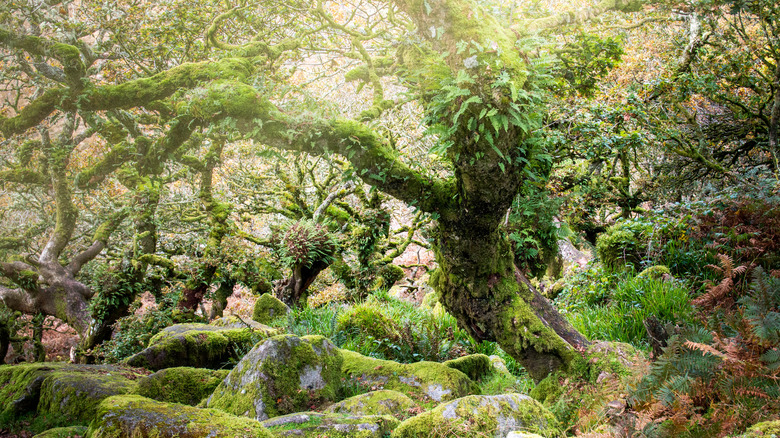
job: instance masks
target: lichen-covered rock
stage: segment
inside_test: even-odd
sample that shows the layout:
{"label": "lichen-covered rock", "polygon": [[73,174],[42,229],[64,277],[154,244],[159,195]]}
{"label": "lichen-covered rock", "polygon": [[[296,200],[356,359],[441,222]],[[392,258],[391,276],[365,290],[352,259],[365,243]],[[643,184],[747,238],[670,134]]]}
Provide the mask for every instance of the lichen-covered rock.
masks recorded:
{"label": "lichen-covered rock", "polygon": [[358,395],[344,400],[328,407],[325,412],[356,416],[371,415],[388,415],[396,417],[405,417],[409,410],[417,407],[416,403],[406,395],[400,392],[391,390],[379,390]]}
{"label": "lichen-covered rock", "polygon": [[758,438],[760,437],[765,438],[780,437],[780,420],[773,421],[768,421],[755,424],[746,430],[744,434],[739,437],[743,438]]}
{"label": "lichen-covered rock", "polygon": [[51,429],[36,435],[32,438],[78,438],[85,437],[88,429],[86,426],[71,426],[69,427],[63,427]]}
{"label": "lichen-covered rock", "polygon": [[538,434],[544,437],[557,437],[562,436],[554,416],[539,403],[526,395],[518,394],[502,394],[489,396],[468,396],[442,404],[434,409],[402,422],[393,432],[392,438],[416,438],[432,436],[435,431],[440,436],[475,437],[505,437],[511,432],[520,430]]}
{"label": "lichen-covered rock", "polygon": [[436,402],[451,400],[470,394],[479,394],[479,387],[461,371],[449,367],[440,363],[426,361],[409,364],[402,364],[391,361],[375,359],[347,350],[341,350],[344,359],[343,370],[348,379],[359,379],[361,383],[377,387],[377,389],[390,389],[402,392],[410,396]]}
{"label": "lichen-covered rock", "polygon": [[82,365],[58,363],[35,363],[31,364],[0,366],[0,422],[9,421],[20,415],[31,413],[45,414],[52,413],[66,420],[63,426],[88,424],[95,412],[98,404],[107,397],[119,394],[126,394],[135,388],[135,380],[143,376],[133,370],[107,365]]}
{"label": "lichen-covered rock", "polygon": [[243,352],[247,351],[260,340],[275,335],[277,331],[266,326],[259,329],[220,327],[206,324],[191,323],[187,324],[177,324],[166,328],[150,339],[148,347],[142,351],[125,360],[128,365],[154,370],[182,366],[193,366],[216,369],[222,368],[233,360],[238,360]]}
{"label": "lichen-covered rock", "polygon": [[508,369],[503,359],[496,355],[490,355],[489,358],[494,371],[500,374],[507,375],[511,376],[511,372]]}
{"label": "lichen-covered rock", "polygon": [[491,360],[487,355],[481,354],[474,354],[443,362],[443,364],[451,368],[457,369],[467,375],[471,380],[476,381],[480,380],[492,374],[493,368]]}
{"label": "lichen-covered rock", "polygon": [[90,425],[88,433],[89,438],[208,438],[274,438],[259,422],[250,419],[237,417],[212,409],[200,409],[178,404],[169,404],[134,395],[109,397],[101,403],[96,416]]}
{"label": "lichen-covered rock", "polygon": [[335,400],[341,384],[342,354],[330,341],[320,336],[308,336],[301,338],[291,335],[280,335],[265,340],[254,347],[236,366],[216,389],[207,402],[207,407],[220,409],[233,414],[247,416],[260,420],[313,408]]}
{"label": "lichen-covered rock", "polygon": [[290,312],[290,308],[283,302],[270,294],[267,293],[260,296],[255,303],[253,311],[252,319],[258,323],[267,324],[278,318],[286,315]]}
{"label": "lichen-covered rock", "polygon": [[215,370],[200,368],[176,367],[160,370],[139,380],[137,387],[134,393],[145,397],[164,402],[179,403],[194,406],[202,400],[212,394],[214,390],[228,374],[230,370]]}
{"label": "lichen-covered rock", "polygon": [[262,421],[262,425],[270,430],[275,436],[282,437],[286,436],[303,437],[344,437],[367,438],[374,437],[379,438],[387,436],[400,422],[391,416],[378,415],[356,416],[348,416],[333,414],[326,414],[314,412],[300,412]]}

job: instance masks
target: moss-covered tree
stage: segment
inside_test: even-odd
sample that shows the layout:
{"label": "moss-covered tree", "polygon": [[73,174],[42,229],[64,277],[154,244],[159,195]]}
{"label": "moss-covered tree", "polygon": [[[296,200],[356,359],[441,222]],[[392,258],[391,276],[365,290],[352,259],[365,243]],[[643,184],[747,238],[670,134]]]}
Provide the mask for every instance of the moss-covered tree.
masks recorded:
{"label": "moss-covered tree", "polygon": [[[588,18],[605,10],[636,8],[636,2],[606,0],[581,13],[505,24],[470,0],[401,0],[367,5],[351,14],[333,14],[336,5],[327,3],[261,2],[242,5],[216,16],[206,32],[206,40],[214,48],[211,59],[149,70],[135,69],[128,80],[105,81],[95,76],[87,39],[58,39],[58,35],[35,36],[22,29],[0,28],[0,46],[11,53],[44,58],[57,66],[61,80],[42,88],[27,101],[0,118],[0,131],[10,140],[61,114],[101,113],[123,109],[162,115],[161,126],[169,126],[171,139],[182,142],[196,126],[205,126],[278,148],[315,154],[338,154],[349,160],[361,180],[437,218],[432,244],[440,270],[431,278],[444,306],[476,340],[497,340],[505,350],[517,358],[537,380],[558,369],[569,370],[587,342],[525,279],[513,263],[513,252],[502,225],[507,211],[525,180],[532,177],[529,165],[538,149],[537,130],[543,90],[533,53],[518,43],[528,31]],[[360,62],[344,78],[366,84],[373,90],[370,106],[354,118],[340,117],[326,110],[327,102],[303,105],[299,96],[280,87],[293,76],[286,66],[321,49]],[[384,86],[391,77],[421,104],[427,126],[438,132],[436,150],[443,164],[443,172],[429,172],[410,162],[392,137],[374,121],[408,99],[389,95]],[[58,203],[58,225],[49,244],[35,263],[15,262],[3,263],[3,274],[17,284],[16,288],[3,287],[2,296],[8,307],[29,310],[22,298],[34,277],[29,267],[38,269],[38,275],[69,269],[58,261],[73,229],[70,219],[76,216],[71,202]],[[85,308],[84,287],[69,283],[65,290],[74,297],[58,295],[57,285],[72,277],[87,256],[76,256],[70,270],[50,279],[46,295],[51,305]],[[60,147],[72,148],[67,141],[45,145],[52,184],[66,199],[67,187],[58,183],[66,156],[57,153]],[[46,308],[82,329],[85,320]],[[105,246],[105,239],[99,234],[88,256]],[[49,181],[34,174],[36,180]]]}

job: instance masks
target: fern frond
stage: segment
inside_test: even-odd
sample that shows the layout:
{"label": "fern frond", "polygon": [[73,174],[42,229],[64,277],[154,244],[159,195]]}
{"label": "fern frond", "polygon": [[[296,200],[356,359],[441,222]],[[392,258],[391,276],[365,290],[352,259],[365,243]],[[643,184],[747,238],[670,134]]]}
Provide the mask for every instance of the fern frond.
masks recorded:
{"label": "fern frond", "polygon": [[715,356],[725,360],[734,360],[734,359],[723,353],[717,350],[708,344],[698,343],[690,341],[686,341],[684,345],[689,348],[694,350],[701,351],[703,356],[708,353]]}

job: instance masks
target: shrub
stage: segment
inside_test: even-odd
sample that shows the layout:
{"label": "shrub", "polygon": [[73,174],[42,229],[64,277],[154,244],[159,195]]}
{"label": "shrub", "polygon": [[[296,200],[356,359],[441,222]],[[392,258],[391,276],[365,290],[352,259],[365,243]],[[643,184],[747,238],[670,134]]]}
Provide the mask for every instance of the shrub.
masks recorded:
{"label": "shrub", "polygon": [[596,247],[597,254],[604,265],[614,270],[621,269],[629,264],[635,267],[639,267],[641,262],[647,253],[647,249],[651,228],[644,223],[628,220],[616,224],[608,228],[606,232],[600,235],[597,240]]}

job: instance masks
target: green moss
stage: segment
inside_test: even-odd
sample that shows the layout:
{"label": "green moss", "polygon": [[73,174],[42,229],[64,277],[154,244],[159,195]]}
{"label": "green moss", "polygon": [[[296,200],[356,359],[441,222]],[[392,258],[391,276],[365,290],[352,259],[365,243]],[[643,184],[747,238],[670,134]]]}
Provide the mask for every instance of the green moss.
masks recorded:
{"label": "green moss", "polygon": [[[338,332],[344,332],[358,334],[362,336],[370,336],[377,340],[397,340],[400,336],[399,332],[400,328],[392,319],[388,317],[383,309],[371,302],[363,302],[347,310],[338,317],[337,328]],[[388,345],[384,348],[390,348]]]}
{"label": "green moss", "polygon": [[267,293],[260,296],[255,303],[252,318],[253,320],[263,324],[268,324],[278,318],[285,316],[290,310],[288,306],[270,294]]}
{"label": "green moss", "polygon": [[43,382],[38,410],[40,414],[53,413],[64,415],[71,419],[73,425],[87,425],[94,415],[98,405],[102,400],[110,396],[129,393],[135,388],[135,383],[119,373],[118,369],[113,371],[109,368],[92,370],[83,368],[78,370],[67,367],[61,371],[52,372]]}
{"label": "green moss", "polygon": [[421,306],[426,307],[433,309],[436,304],[438,304],[438,297],[435,291],[429,291],[423,298],[422,303],[421,301]]}
{"label": "green moss", "polygon": [[748,428],[746,432],[740,438],[756,438],[760,437],[773,438],[780,436],[780,420],[773,421],[769,421],[758,423]]}
{"label": "green moss", "polygon": [[391,416],[378,415],[356,416],[349,416],[311,412],[300,412],[293,414],[277,417],[263,422],[262,424],[275,434],[282,436],[319,437],[354,438],[386,437],[400,422]]}
{"label": "green moss", "polygon": [[482,354],[473,354],[444,362],[443,365],[456,369],[464,373],[472,380],[476,382],[492,374],[493,368],[490,358],[486,355]]}
{"label": "green moss", "polygon": [[401,392],[390,390],[379,390],[351,397],[329,407],[325,412],[356,416],[369,415],[388,415],[400,418],[406,417],[408,411],[418,406],[413,400]]}
{"label": "green moss", "polygon": [[210,395],[229,372],[228,370],[214,370],[198,368],[176,367],[161,370],[138,381],[138,385],[134,393],[157,401],[179,403],[193,406]]}
{"label": "green moss", "polygon": [[529,395],[533,398],[544,404],[546,406],[556,401],[564,391],[564,386],[561,379],[565,379],[565,375],[561,373],[553,373],[548,376],[537,384],[531,391]]}
{"label": "green moss", "polygon": [[603,264],[611,269],[622,269],[628,264],[638,267],[647,249],[647,235],[651,230],[645,225],[630,221],[624,222],[620,222],[610,227],[597,238],[596,249],[597,254]]}
{"label": "green moss", "polygon": [[62,427],[58,428],[50,429],[42,433],[36,435],[32,438],[72,438],[81,437],[85,437],[88,429],[86,426],[73,426],[69,427]]}
{"label": "green moss", "polygon": [[505,436],[509,431],[521,430],[539,434],[545,437],[562,437],[556,418],[538,402],[527,396],[519,394],[503,394],[492,396],[468,396],[442,404],[434,409],[404,421],[392,434],[392,438],[410,438],[447,437],[451,436],[466,437]]}
{"label": "green moss", "polygon": [[134,388],[134,381],[141,376],[134,371],[107,365],[79,365],[59,363],[36,363],[30,364],[0,366],[0,424],[13,424],[23,417],[52,417],[55,421],[41,421],[50,427],[87,424],[95,412],[97,404],[103,399],[112,395],[126,393]]}
{"label": "green moss", "polygon": [[145,437],[154,438],[230,438],[234,437],[273,438],[272,434],[254,420],[236,417],[214,409],[199,409],[183,405],[164,403],[133,395],[110,397],[100,404],[97,415],[90,425],[88,436],[95,438]]}
{"label": "green moss", "polygon": [[390,389],[402,392],[411,397],[427,403],[449,400],[469,394],[479,394],[479,387],[462,372],[439,363],[426,361],[409,364],[402,364],[395,362],[370,358],[348,350],[341,350],[344,359],[343,370],[346,377],[380,389]]}
{"label": "green moss", "polygon": [[[536,315],[527,301],[530,301],[530,291],[523,285],[525,291],[512,299],[511,303],[504,308],[501,315],[502,321],[502,329],[497,336],[497,340],[504,350],[516,357],[525,356],[522,352],[528,349],[533,349],[537,352],[547,355],[557,357],[560,361],[559,368],[565,371],[570,369],[573,361],[578,357],[574,350]],[[537,380],[543,379],[547,374],[556,369],[538,370],[528,368],[529,373]]]}
{"label": "green moss", "polygon": [[657,265],[646,268],[636,276],[643,278],[649,278],[653,279],[658,280],[662,279],[665,275],[671,275],[670,271],[668,267],[663,265]]}
{"label": "green moss", "polygon": [[262,420],[316,406],[335,400],[340,388],[342,357],[337,348],[328,340],[320,336],[310,336],[299,338],[292,335],[281,335],[270,338],[255,346],[236,366],[216,389],[208,401],[208,407],[215,408],[239,415],[243,415]]}

